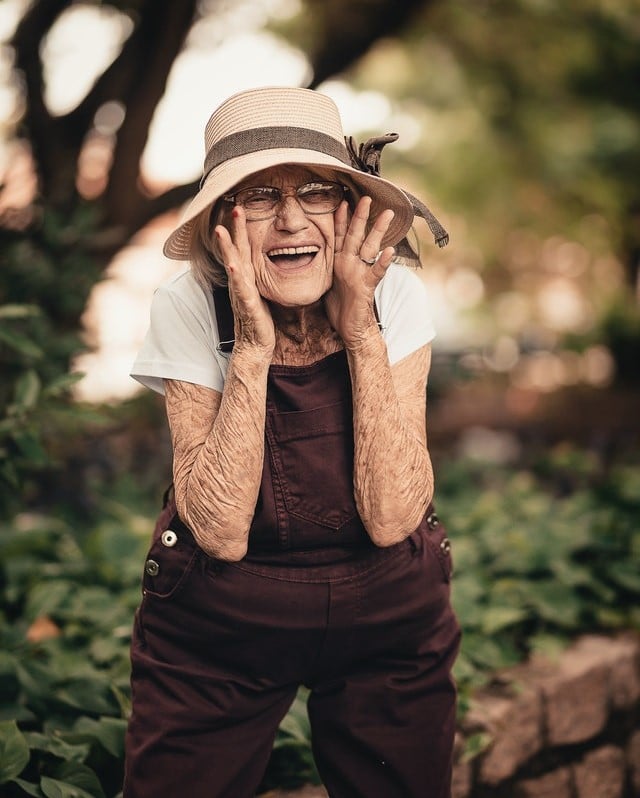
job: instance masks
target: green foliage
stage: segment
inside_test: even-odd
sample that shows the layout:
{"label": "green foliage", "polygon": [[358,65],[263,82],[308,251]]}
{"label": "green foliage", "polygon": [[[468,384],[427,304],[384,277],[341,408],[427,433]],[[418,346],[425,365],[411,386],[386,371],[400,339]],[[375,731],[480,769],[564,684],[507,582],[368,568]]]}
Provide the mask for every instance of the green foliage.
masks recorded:
{"label": "green foliage", "polygon": [[[600,0],[570,0],[562,4],[524,0],[478,4],[454,1],[429,8],[404,42],[415,70],[404,92],[425,99],[445,117],[457,113],[457,130],[432,165],[430,178],[438,180],[454,204],[462,208],[474,229],[473,240],[500,252],[505,244],[499,229],[510,231],[522,225],[548,234],[573,229],[583,213],[601,213],[613,221],[614,233],[639,243],[632,211],[639,202],[638,184],[628,176],[638,172],[638,132],[640,128],[640,98],[633,78],[640,73],[636,3],[623,0],[603,4]],[[470,206],[477,205],[477,220]],[[456,169],[456,159],[466,167]]]}
{"label": "green foliage", "polygon": [[89,211],[81,208],[67,220],[51,212],[45,213],[40,222],[20,233],[0,229],[1,264],[0,275],[0,366],[3,376],[0,386],[0,518],[7,518],[21,506],[19,489],[26,493],[32,485],[31,479],[56,464],[52,441],[64,440],[69,429],[76,429],[89,418],[86,411],[68,401],[70,391],[81,375],[68,373],[72,357],[84,348],[80,338],[78,321],[86,303],[89,292],[99,273],[98,266],[85,250],[95,221]]}
{"label": "green foliage", "polygon": [[113,797],[121,789],[124,735],[129,704],[129,675],[128,646],[133,612],[139,597],[138,575],[148,537],[148,523],[113,502],[103,521],[84,534],[62,521],[35,515],[19,515],[13,525],[0,528],[1,594],[0,635],[3,650],[0,663],[0,777],[4,795]]}
{"label": "green foliage", "polygon": [[626,384],[637,384],[640,380],[640,370],[638,365],[640,361],[640,306],[637,301],[620,299],[617,303],[612,305],[601,321],[596,333],[597,339],[604,344],[608,346],[614,357],[616,363],[619,382]]}
{"label": "green foliage", "polygon": [[621,463],[605,471],[596,457],[572,448],[560,448],[530,469],[509,473],[484,464],[455,462],[439,468],[438,504],[454,543],[453,601],[463,629],[463,647],[456,667],[463,713],[472,690],[490,679],[492,671],[515,664],[534,651],[553,653],[582,631],[640,628],[640,571],[638,567],[640,542],[637,520],[640,510],[640,466]]}
{"label": "green foliage", "polygon": [[[133,613],[138,603],[140,572],[150,533],[151,519],[128,508],[142,505],[129,484],[122,482],[115,497],[104,501],[101,521],[83,530],[61,519],[26,513],[0,528],[0,789],[5,796],[87,796],[113,798],[121,788],[124,734],[129,705],[129,644]],[[440,464],[437,505],[453,543],[454,562],[453,599],[463,630],[462,650],[456,668],[463,714],[475,688],[487,682],[496,670],[520,661],[533,651],[555,653],[580,632],[640,627],[640,533],[636,527],[640,508],[640,465],[621,463],[606,469],[592,453],[561,447],[529,468],[516,471],[471,462],[455,461]],[[288,787],[318,779],[311,755],[305,693],[302,689],[280,728],[263,788]],[[485,737],[474,737],[465,755],[472,757],[486,745]]]}
{"label": "green foliage", "polygon": [[311,752],[311,730],[306,708],[308,690],[300,688],[297,696],[280,726],[271,757],[270,763],[260,788],[259,792],[277,788],[294,788],[302,784],[321,783]]}

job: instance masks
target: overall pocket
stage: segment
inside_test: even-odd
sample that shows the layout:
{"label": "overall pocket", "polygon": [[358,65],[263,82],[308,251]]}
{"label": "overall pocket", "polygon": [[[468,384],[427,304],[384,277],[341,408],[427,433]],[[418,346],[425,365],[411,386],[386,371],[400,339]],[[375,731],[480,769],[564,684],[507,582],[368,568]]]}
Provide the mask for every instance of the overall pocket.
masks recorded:
{"label": "overall pocket", "polygon": [[143,593],[158,598],[167,599],[175,595],[184,583],[194,564],[200,551],[189,529],[175,515],[166,529],[155,535],[144,564],[143,581]]}
{"label": "overall pocket", "polygon": [[269,414],[267,421],[267,443],[272,465],[287,511],[298,518],[336,530],[357,516],[353,487],[353,432],[351,406],[341,402],[309,410]]}

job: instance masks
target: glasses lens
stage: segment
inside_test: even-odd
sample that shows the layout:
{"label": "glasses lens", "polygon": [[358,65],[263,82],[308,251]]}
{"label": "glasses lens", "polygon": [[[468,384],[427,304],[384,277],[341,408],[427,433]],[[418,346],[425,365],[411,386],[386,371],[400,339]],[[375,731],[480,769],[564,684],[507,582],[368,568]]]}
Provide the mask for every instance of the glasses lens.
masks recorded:
{"label": "glasses lens", "polygon": [[308,183],[298,188],[297,195],[299,201],[303,209],[309,213],[325,213],[334,211],[340,203],[344,195],[343,187],[340,184],[327,182],[323,183],[314,182]]}
{"label": "glasses lens", "polygon": [[248,218],[260,216],[273,210],[280,198],[280,193],[278,189],[271,187],[253,187],[238,192],[235,197],[235,201],[244,208]]}

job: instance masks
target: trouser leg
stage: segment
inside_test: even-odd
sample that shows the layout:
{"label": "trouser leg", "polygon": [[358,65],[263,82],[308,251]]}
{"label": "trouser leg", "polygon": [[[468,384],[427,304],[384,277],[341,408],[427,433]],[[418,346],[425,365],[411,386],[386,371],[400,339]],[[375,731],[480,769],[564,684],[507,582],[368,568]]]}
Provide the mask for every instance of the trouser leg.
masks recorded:
{"label": "trouser leg", "polygon": [[345,644],[340,643],[340,633],[335,636],[334,658],[348,644],[357,655],[350,667],[343,666],[343,673],[330,671],[331,651],[326,651],[327,673],[314,685],[308,702],[316,764],[331,798],[449,798],[456,710],[455,688],[450,673],[459,645],[459,627],[449,604],[449,583],[433,548],[420,538],[408,558],[397,557],[393,565],[368,576],[358,585],[359,605],[367,609],[349,630],[345,629]]}
{"label": "trouser leg", "polygon": [[286,713],[295,695],[295,689],[251,693],[229,681],[187,684],[168,673],[140,675],[134,682],[135,710],[128,731],[124,798],[253,798],[266,769],[279,723]]}
{"label": "trouser leg", "polygon": [[418,683],[413,691],[408,685],[403,685],[401,697],[374,675],[365,674],[348,678],[336,692],[323,695],[320,690],[311,694],[309,711],[312,723],[315,757],[318,770],[331,798],[450,798],[453,735],[455,727],[455,702],[452,687],[441,686],[436,694],[424,697]]}
{"label": "trouser leg", "polygon": [[178,544],[166,552],[157,549],[151,553],[167,583],[146,581],[146,593],[136,620],[132,650],[132,715],[127,733],[124,798],[247,798],[253,796],[263,776],[279,724],[295,696],[300,679],[301,661],[320,633],[304,625],[302,619],[313,616],[313,606],[302,607],[297,597],[280,581],[261,578],[229,566],[214,564],[202,555],[185,552],[180,568],[174,567],[181,553]]}

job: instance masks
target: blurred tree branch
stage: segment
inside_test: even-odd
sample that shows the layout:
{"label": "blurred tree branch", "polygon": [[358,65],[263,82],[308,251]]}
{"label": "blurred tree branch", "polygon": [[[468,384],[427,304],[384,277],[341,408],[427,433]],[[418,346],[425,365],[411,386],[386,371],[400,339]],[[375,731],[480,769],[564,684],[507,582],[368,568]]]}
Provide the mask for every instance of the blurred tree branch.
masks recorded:
{"label": "blurred tree branch", "polygon": [[[52,118],[44,102],[44,80],[42,63],[40,57],[40,48],[44,38],[61,13],[71,4],[71,0],[41,0],[30,7],[18,26],[12,42],[15,53],[16,68],[22,73],[26,97],[25,110],[22,126],[26,135],[30,141],[34,159],[37,165],[42,189],[48,195],[50,187],[61,177],[62,168],[67,169],[69,157],[77,156],[77,147],[71,147],[72,152],[66,155],[68,131],[61,129],[63,122]],[[75,176],[75,159],[72,165],[72,176]]]}
{"label": "blurred tree branch", "polygon": [[313,34],[309,55],[313,70],[313,77],[310,87],[314,88],[332,76],[345,71],[362,56],[379,39],[395,35],[405,27],[416,13],[431,5],[434,0],[356,0],[352,3],[341,0],[309,0],[308,4],[313,18]]}
{"label": "blurred tree branch", "polygon": [[166,209],[166,198],[153,202],[141,194],[138,178],[140,161],[147,139],[150,124],[157,105],[164,93],[169,72],[182,46],[193,21],[197,4],[196,0],[186,0],[177,3],[173,0],[146,0],[141,7],[140,22],[130,40],[135,38],[129,49],[123,48],[123,53],[129,62],[128,79],[119,99],[126,108],[126,116],[118,133],[112,169],[105,198],[108,218],[130,230],[140,228],[161,209]]}
{"label": "blurred tree branch", "polygon": [[96,111],[107,101],[120,102],[127,111],[117,136],[112,166],[104,195],[99,200],[103,225],[113,230],[111,235],[102,237],[112,254],[152,217],[180,202],[192,186],[172,190],[163,196],[151,199],[142,192],[139,182],[139,166],[153,113],[165,90],[168,75],[194,20],[198,0],[140,0],[134,10],[137,23],[118,56],[97,80],[91,90],[75,109],[64,116],[54,117],[48,112],[43,99],[43,76],[39,50],[44,38],[62,11],[70,5],[70,0],[41,0],[33,4],[19,25],[13,40],[17,67],[22,71],[27,95],[23,125],[31,142],[40,180],[40,192],[45,203],[68,209],[79,201],[75,185],[78,158],[86,135],[91,129]]}

